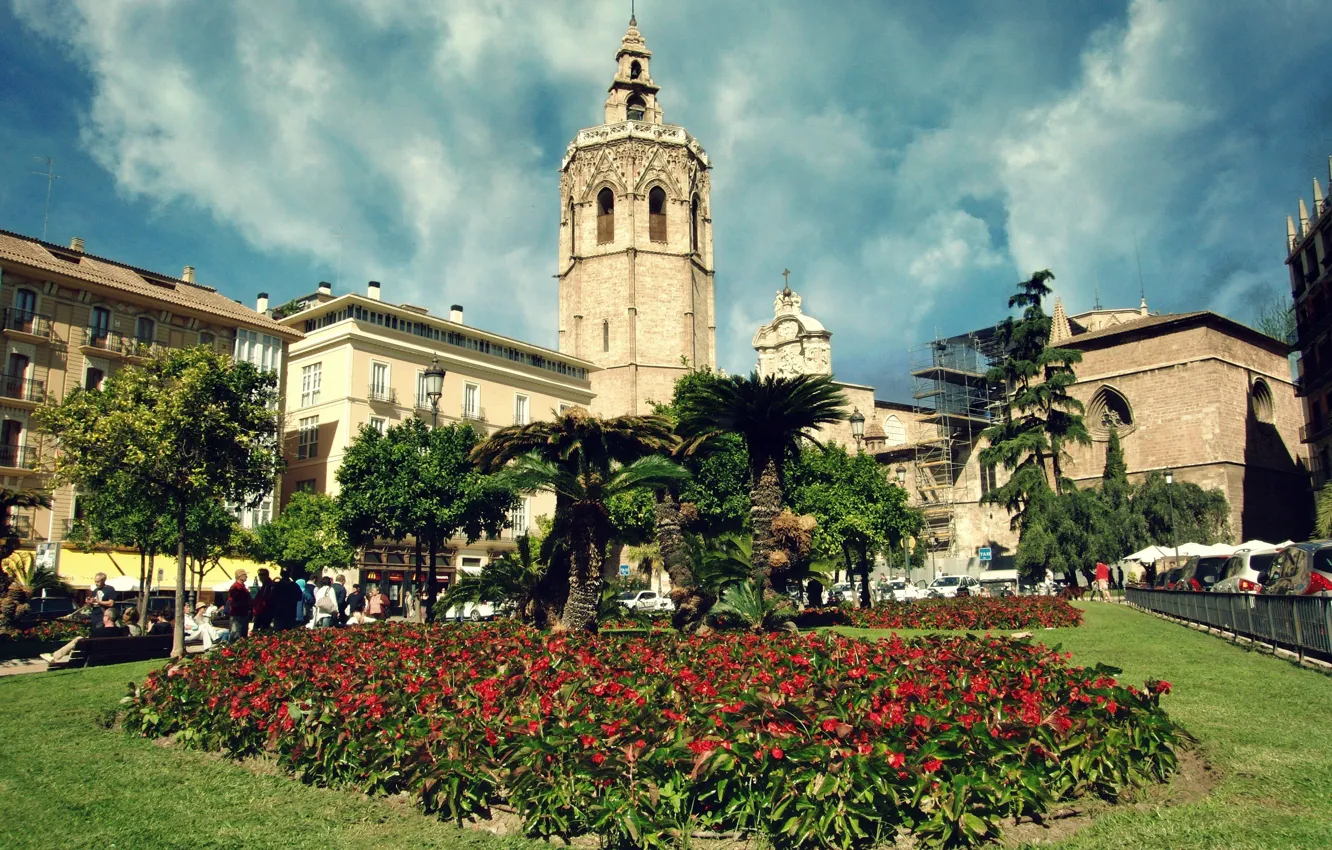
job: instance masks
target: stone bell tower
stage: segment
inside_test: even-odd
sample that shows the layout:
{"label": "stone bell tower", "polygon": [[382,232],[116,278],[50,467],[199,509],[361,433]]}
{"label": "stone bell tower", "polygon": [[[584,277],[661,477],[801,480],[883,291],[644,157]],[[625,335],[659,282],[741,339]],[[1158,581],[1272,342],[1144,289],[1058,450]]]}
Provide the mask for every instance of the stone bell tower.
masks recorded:
{"label": "stone bell tower", "polygon": [[602,366],[592,377],[595,415],[649,414],[652,401],[669,401],[675,380],[692,366],[715,366],[714,276],[707,154],[684,128],[665,123],[650,70],[651,54],[632,17],[616,56],[617,66],[605,105],[605,124],[580,131],[567,150],[560,171],[561,230],[559,244],[559,350]]}

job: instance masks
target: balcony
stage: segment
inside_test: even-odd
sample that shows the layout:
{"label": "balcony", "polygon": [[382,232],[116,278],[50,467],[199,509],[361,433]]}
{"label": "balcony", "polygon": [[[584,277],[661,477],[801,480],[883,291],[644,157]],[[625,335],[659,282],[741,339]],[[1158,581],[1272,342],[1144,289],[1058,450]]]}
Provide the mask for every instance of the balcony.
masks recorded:
{"label": "balcony", "polygon": [[35,447],[0,444],[0,468],[25,472],[37,471],[40,463],[40,451]]}
{"label": "balcony", "polygon": [[419,393],[415,398],[415,408],[419,410],[433,410],[433,406],[428,396]]}
{"label": "balcony", "polygon": [[169,347],[153,341],[140,339],[97,327],[87,327],[85,331],[85,339],[80,349],[86,354],[134,359],[145,359],[166,351]]}
{"label": "balcony", "polygon": [[34,532],[35,516],[30,512],[16,512],[10,516],[10,522],[11,526],[21,542],[25,543],[34,541],[35,537]]}
{"label": "balcony", "polygon": [[396,391],[392,388],[381,385],[372,384],[368,387],[367,394],[367,401],[374,403],[381,403],[396,404],[397,400]]}
{"label": "balcony", "polygon": [[13,308],[5,308],[3,316],[3,328],[7,336],[29,341],[48,342],[52,339],[52,321],[51,317]]}
{"label": "balcony", "polygon": [[44,382],[26,379],[21,375],[0,374],[0,395],[6,404],[19,407],[34,408],[45,400],[45,393]]}
{"label": "balcony", "polygon": [[464,410],[461,417],[465,421],[472,421],[484,423],[488,422],[485,409],[483,407],[470,410]]}
{"label": "balcony", "polygon": [[1300,442],[1306,444],[1314,443],[1322,439],[1332,433],[1332,422],[1326,423],[1319,423],[1315,422],[1299,426],[1299,430]]}

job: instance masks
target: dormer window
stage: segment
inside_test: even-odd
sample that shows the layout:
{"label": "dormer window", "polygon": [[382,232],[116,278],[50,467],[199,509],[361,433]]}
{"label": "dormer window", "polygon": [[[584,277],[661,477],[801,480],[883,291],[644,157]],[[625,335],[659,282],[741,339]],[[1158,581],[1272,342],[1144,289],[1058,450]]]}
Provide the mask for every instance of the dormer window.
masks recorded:
{"label": "dormer window", "polygon": [[627,104],[628,108],[628,120],[636,121],[640,121],[644,120],[646,104],[641,96],[635,94],[630,97]]}

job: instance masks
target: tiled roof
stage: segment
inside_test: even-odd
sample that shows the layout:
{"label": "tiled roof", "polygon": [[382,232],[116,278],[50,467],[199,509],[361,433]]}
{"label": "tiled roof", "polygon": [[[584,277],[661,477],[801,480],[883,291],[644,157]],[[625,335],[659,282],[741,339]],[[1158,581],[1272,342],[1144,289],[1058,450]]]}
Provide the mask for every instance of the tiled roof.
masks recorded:
{"label": "tiled roof", "polygon": [[137,268],[9,232],[0,230],[0,262],[9,262],[114,289],[128,294],[177,306],[184,311],[206,314],[217,318],[224,323],[233,323],[298,340],[303,334],[226,297],[210,287],[185,282],[177,278]]}
{"label": "tiled roof", "polygon": [[1151,329],[1163,329],[1167,326],[1193,324],[1199,319],[1210,315],[1232,324],[1238,324],[1217,314],[1213,314],[1208,311],[1195,311],[1186,313],[1153,315],[1090,332],[1075,334],[1061,341],[1059,345],[1075,347],[1083,343],[1121,334],[1139,332]]}

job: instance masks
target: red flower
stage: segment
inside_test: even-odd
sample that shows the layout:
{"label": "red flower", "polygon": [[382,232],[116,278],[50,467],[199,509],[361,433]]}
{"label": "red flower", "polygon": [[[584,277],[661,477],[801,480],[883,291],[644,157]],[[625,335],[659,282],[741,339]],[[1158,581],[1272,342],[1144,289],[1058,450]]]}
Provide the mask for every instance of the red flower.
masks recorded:
{"label": "red flower", "polygon": [[939,770],[943,764],[940,760],[932,758],[922,763],[922,770],[924,773],[931,774]]}
{"label": "red flower", "polygon": [[605,757],[602,753],[598,752],[593,754],[590,759],[594,765],[601,765],[605,761]]}
{"label": "red flower", "polygon": [[889,752],[887,758],[889,765],[893,768],[899,768],[905,763],[905,757],[903,753]]}
{"label": "red flower", "polygon": [[784,751],[779,747],[773,747],[770,751],[772,757],[777,760],[780,760],[784,758]]}
{"label": "red flower", "polygon": [[596,744],[596,739],[589,735],[585,734],[580,736],[580,743],[585,748],[593,748]]}

